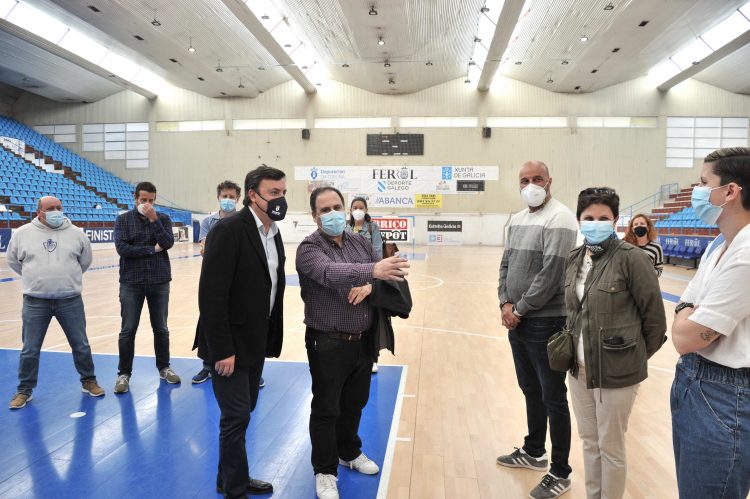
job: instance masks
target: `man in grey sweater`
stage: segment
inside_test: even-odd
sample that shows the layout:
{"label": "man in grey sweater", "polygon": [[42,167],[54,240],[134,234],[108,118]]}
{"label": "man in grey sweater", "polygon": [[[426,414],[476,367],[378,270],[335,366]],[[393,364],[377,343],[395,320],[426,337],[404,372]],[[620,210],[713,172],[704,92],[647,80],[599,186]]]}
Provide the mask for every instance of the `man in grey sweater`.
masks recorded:
{"label": "man in grey sweater", "polygon": [[497,464],[509,467],[520,467],[546,472],[549,463],[545,448],[548,419],[552,446],[550,470],[529,495],[535,499],[552,499],[569,490],[571,468],[568,463],[571,434],[571,423],[566,394],[565,373],[552,371],[549,366],[546,348],[548,338],[565,327],[564,276],[566,258],[575,245],[577,233],[577,222],[572,212],[560,202],[552,198],[550,190],[552,179],[545,163],[531,160],[522,166],[519,175],[521,195],[528,207],[511,218],[500,268],[499,293],[503,325],[507,327],[518,383],[525,396],[528,433],[522,447],[509,454],[497,457]]}
{"label": "man in grey sweater", "polygon": [[81,229],[73,225],[64,215],[61,200],[51,196],[39,198],[37,206],[37,217],[17,230],[10,241],[7,254],[8,266],[22,277],[23,298],[22,325],[23,348],[20,354],[19,369],[19,383],[16,394],[10,402],[10,409],[22,409],[32,398],[32,391],[37,385],[40,351],[53,315],[61,326],[71,347],[75,366],[79,374],[83,392],[95,397],[104,395],[104,390],[97,384],[91,350],[86,336],[84,307],[81,295],[83,274],[91,264],[92,255],[90,242]]}

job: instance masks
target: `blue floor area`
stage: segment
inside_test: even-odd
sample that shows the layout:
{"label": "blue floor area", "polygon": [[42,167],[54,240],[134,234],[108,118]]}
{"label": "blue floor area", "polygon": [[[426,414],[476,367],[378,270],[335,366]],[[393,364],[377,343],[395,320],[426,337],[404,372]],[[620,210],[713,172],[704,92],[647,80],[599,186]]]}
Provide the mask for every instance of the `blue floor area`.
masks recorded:
{"label": "blue floor area", "polygon": [[[42,352],[39,381],[32,403],[19,410],[0,409],[0,497],[5,498],[219,498],[214,488],[218,455],[218,411],[210,382],[192,386],[189,378],[200,369],[199,359],[172,358],[172,367],[183,379],[182,385],[171,385],[159,380],[153,357],[136,357],[130,393],[116,396],[112,391],[117,365],[118,356],[94,355],[98,379],[107,392],[104,397],[94,398],[82,393],[70,353]],[[274,483],[274,497],[315,499],[314,475],[311,468],[308,423],[311,396],[309,371],[306,363],[284,362],[267,362],[264,371],[266,387],[261,390],[258,404],[251,417],[247,446],[251,476]],[[369,403],[363,413],[360,429],[364,452],[382,468],[394,415],[403,368],[396,366],[380,366],[379,374],[373,376]],[[339,467],[339,490],[342,498],[375,498],[382,475],[367,476]],[[0,383],[9,402],[17,383],[18,351],[0,349]],[[87,413],[82,418],[70,418],[76,412]]]}

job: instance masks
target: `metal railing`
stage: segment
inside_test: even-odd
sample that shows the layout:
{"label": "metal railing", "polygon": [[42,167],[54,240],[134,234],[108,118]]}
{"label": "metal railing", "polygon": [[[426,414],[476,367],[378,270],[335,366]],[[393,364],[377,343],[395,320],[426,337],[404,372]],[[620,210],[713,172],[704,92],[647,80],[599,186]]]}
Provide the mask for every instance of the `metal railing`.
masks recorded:
{"label": "metal railing", "polygon": [[640,213],[650,214],[654,208],[660,207],[665,201],[669,200],[672,194],[677,194],[681,191],[678,183],[663,184],[658,191],[639,201],[620,210],[620,217],[618,223],[618,228],[626,229],[632,217]]}

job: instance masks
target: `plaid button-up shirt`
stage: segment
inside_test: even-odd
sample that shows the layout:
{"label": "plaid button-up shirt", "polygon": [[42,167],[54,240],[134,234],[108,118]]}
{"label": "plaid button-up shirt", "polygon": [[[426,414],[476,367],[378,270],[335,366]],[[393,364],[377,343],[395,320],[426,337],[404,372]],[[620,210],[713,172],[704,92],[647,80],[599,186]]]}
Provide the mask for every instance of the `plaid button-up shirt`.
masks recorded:
{"label": "plaid button-up shirt", "polygon": [[[117,216],[114,232],[116,249],[120,257],[120,263],[119,270],[121,283],[138,284],[158,284],[171,281],[171,271],[170,262],[167,250],[173,246],[174,242],[171,219],[165,214],[158,212],[158,220],[152,223],[134,209]],[[164,251],[154,252],[157,242]]]}
{"label": "plaid button-up shirt", "polygon": [[362,286],[371,282],[375,263],[379,260],[370,241],[357,234],[343,232],[343,243],[341,247],[318,230],[305,238],[298,248],[296,256],[296,265],[301,287],[301,295],[305,305],[304,313],[305,317],[304,322],[307,326],[322,331],[346,333],[360,333],[368,329],[372,323],[373,314],[367,298],[357,305],[352,305],[347,301],[350,288]]}

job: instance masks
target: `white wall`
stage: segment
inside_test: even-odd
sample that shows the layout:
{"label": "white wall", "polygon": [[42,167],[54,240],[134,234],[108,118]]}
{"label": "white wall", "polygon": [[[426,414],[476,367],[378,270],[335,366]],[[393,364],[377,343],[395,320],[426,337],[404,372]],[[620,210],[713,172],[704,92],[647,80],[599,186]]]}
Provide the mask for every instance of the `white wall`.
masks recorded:
{"label": "white wall", "polygon": [[[130,182],[146,179],[155,182],[160,194],[186,207],[203,211],[216,210],[215,185],[227,178],[241,183],[245,173],[263,161],[288,172],[290,210],[306,211],[308,195],[305,182],[293,181],[293,167],[304,165],[500,165],[500,182],[488,182],[486,192],[475,196],[444,196],[443,213],[481,213],[508,214],[522,208],[516,185],[517,168],[527,159],[540,159],[551,165],[554,195],[572,207],[581,188],[594,185],[608,185],[618,189],[624,207],[658,190],[662,184],[676,182],[685,185],[698,179],[698,169],[665,169],[665,116],[750,116],[750,96],[734,94],[691,79],[665,94],[654,89],[644,77],[589,94],[561,94],[501,77],[489,92],[481,93],[457,79],[413,94],[395,96],[374,94],[336,82],[326,83],[315,96],[307,96],[295,82],[286,82],[253,99],[212,99],[180,89],[151,101],[127,90],[93,104],[62,104],[25,94],[13,106],[13,116],[30,125],[45,124],[144,121],[152,122],[150,170],[126,170],[122,161],[104,161],[101,153],[86,153],[87,157]],[[306,118],[310,128],[315,117],[358,116],[423,116],[427,115],[480,116],[480,126],[487,116],[659,116],[659,129],[493,129],[491,139],[482,139],[480,129],[403,129],[425,134],[425,157],[368,157],[365,153],[365,130],[312,129],[311,141],[300,140],[300,131],[155,132],[154,122],[203,119],[282,118]],[[71,144],[73,150],[80,151],[80,144]]]}

